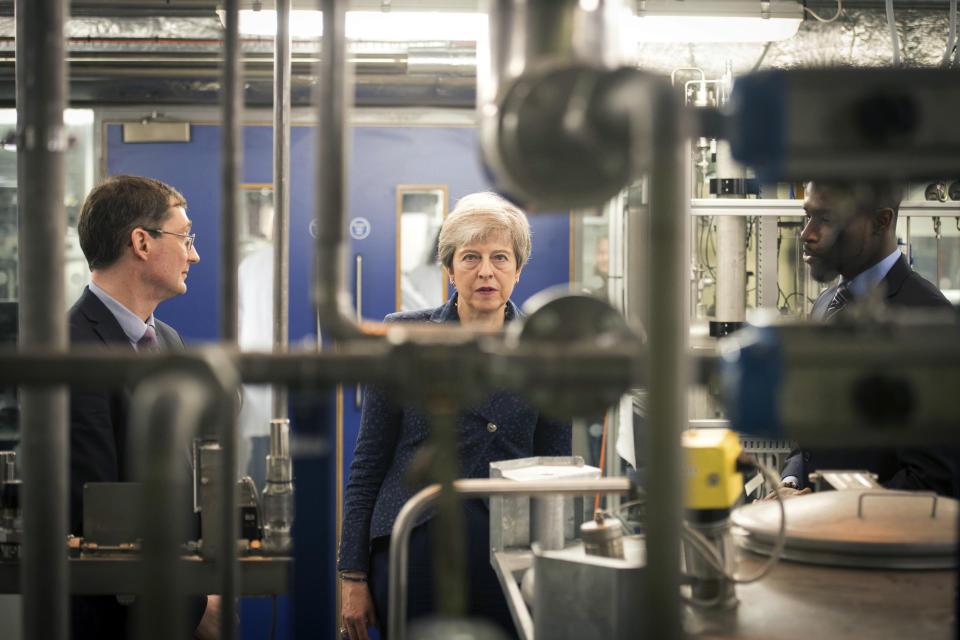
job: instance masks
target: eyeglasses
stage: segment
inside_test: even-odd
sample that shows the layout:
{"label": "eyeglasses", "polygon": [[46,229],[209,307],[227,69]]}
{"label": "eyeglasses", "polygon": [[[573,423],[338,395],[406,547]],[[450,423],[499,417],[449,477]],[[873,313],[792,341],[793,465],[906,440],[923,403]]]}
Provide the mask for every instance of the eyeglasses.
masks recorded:
{"label": "eyeglasses", "polygon": [[193,248],[196,236],[196,234],[184,234],[166,231],[161,229],[150,229],[144,228],[144,230],[152,233],[167,234],[185,238],[185,243],[184,241],[185,248],[188,253]]}

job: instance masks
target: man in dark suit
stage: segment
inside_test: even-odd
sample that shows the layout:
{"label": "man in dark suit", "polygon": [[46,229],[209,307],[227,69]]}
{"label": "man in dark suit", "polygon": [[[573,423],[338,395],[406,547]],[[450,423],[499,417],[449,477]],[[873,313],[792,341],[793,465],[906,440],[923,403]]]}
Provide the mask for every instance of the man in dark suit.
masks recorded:
{"label": "man in dark suit", "polygon": [[[892,307],[952,308],[950,303],[935,286],[913,271],[897,246],[896,222],[903,191],[902,185],[890,182],[844,184],[812,182],[807,185],[804,207],[807,219],[801,235],[805,259],[815,280],[828,282],[840,275],[839,283],[823,291],[814,304],[812,318],[830,323],[841,317],[848,305],[879,288],[885,304]],[[808,474],[819,469],[865,469],[877,474],[879,482],[888,489],[929,490],[946,495],[953,494],[953,469],[951,461],[940,451],[906,447],[892,449],[863,447],[855,449],[807,450],[792,452],[781,472],[783,490],[787,493],[809,493]]]}
{"label": "man in dark suit", "polygon": [[[199,261],[183,195],[162,182],[138,176],[120,175],[108,178],[89,193],[78,216],[79,241],[91,271],[91,282],[68,313],[71,343],[84,343],[137,351],[183,347],[183,341],[174,329],[153,317],[158,303],[187,291],[185,282],[190,266]],[[70,532],[82,536],[83,486],[89,482],[124,482],[132,479],[127,457],[130,390],[71,391],[70,404]],[[121,640],[127,637],[127,609],[113,596],[73,597],[72,626],[73,639]],[[216,596],[209,596],[206,603],[199,602],[194,620],[195,624],[205,604],[202,620],[197,628],[197,637],[216,637],[219,603]]]}

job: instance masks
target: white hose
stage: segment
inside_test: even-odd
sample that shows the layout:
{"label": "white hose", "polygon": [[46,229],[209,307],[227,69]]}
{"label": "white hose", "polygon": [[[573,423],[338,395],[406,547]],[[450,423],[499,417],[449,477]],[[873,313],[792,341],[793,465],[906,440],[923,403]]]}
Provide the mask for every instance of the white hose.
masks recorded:
{"label": "white hose", "polygon": [[895,67],[900,66],[900,49],[899,40],[894,17],[893,0],[886,0],[886,11],[887,19],[891,34],[893,54],[893,63]]}
{"label": "white hose", "polygon": [[949,64],[952,52],[957,43],[956,42],[957,16],[957,0],[950,0],[949,17],[949,28],[946,49],[943,57],[941,61],[941,66],[945,66]]}

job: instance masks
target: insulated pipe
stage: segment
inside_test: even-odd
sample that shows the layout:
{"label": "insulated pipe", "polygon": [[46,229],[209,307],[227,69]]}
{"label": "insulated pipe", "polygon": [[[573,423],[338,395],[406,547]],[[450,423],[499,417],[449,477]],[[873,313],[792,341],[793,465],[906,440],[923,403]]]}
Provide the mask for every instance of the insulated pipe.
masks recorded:
{"label": "insulated pipe", "polygon": [[[441,485],[433,484],[421,490],[407,501],[401,509],[394,523],[390,539],[389,564],[388,618],[388,637],[394,640],[404,640],[406,636],[407,580],[410,535],[419,516],[438,501],[441,495]],[[461,498],[497,496],[538,496],[543,497],[567,495],[620,494],[630,494],[633,486],[629,479],[621,477],[582,481],[568,480],[537,482],[521,482],[499,479],[460,479],[453,482],[453,488]]]}
{"label": "insulated pipe", "polygon": [[[669,85],[654,88],[654,105],[650,213],[650,235],[657,240],[650,245],[648,266],[650,299],[657,307],[649,316],[648,365],[648,404],[649,441],[647,557],[648,561],[648,588],[645,595],[645,627],[639,637],[677,639],[681,637],[679,564],[682,498],[681,431],[687,420],[687,374],[686,339],[688,332],[686,305],[687,227],[689,198],[684,171],[687,147],[682,118]],[[634,146],[645,143],[634,139]]]}
{"label": "insulated pipe", "polygon": [[[18,0],[15,5],[16,35],[16,77],[20,304],[19,308],[19,348],[46,348],[58,353],[68,348],[64,298],[64,239],[66,235],[64,153],[67,145],[63,114],[66,104],[66,75],[64,25],[67,9],[66,0]],[[20,427],[23,480],[23,539],[21,553],[21,584],[24,637],[63,640],[68,636],[68,570],[65,542],[68,524],[68,401],[66,389],[57,385],[20,389]]]}
{"label": "insulated pipe", "polygon": [[[241,146],[241,130],[243,98],[239,32],[239,0],[225,0],[224,7],[226,12],[224,43],[222,157],[221,189],[222,193],[221,224],[221,295],[220,302],[221,339],[225,344],[235,347],[238,341],[238,269],[239,265],[238,222],[240,211],[239,186],[242,159]],[[222,421],[219,435],[224,458],[222,469],[223,496],[221,514],[221,536],[218,542],[218,569],[221,582],[221,640],[231,640],[234,636],[234,623],[237,589],[237,541],[239,528],[236,512],[237,493],[234,489],[237,472],[237,437],[234,411],[229,411]]]}
{"label": "insulated pipe", "polygon": [[[719,216],[717,220],[717,273],[715,318],[719,323],[741,323],[745,320],[746,295],[746,218],[742,216]],[[742,185],[746,175],[744,169],[732,157],[729,141],[717,140],[717,176],[722,179],[732,179]],[[719,194],[719,198],[732,198],[745,197],[741,192],[728,195]]]}
{"label": "insulated pipe", "polygon": [[[274,140],[273,173],[274,180],[273,197],[274,206],[273,235],[274,256],[273,273],[273,352],[285,352],[288,347],[289,282],[290,170],[291,68],[291,39],[289,27],[291,0],[277,0],[277,31],[275,39],[274,78],[274,108],[273,131]],[[273,387],[273,418],[285,418],[287,414],[287,387],[276,383]]]}
{"label": "insulated pipe", "polygon": [[317,139],[317,192],[315,262],[313,289],[319,325],[333,339],[350,339],[364,336],[351,317],[351,305],[344,265],[347,247],[344,238],[346,211],[344,152],[347,69],[345,26],[345,1],[321,0],[323,31],[319,69],[319,92]]}

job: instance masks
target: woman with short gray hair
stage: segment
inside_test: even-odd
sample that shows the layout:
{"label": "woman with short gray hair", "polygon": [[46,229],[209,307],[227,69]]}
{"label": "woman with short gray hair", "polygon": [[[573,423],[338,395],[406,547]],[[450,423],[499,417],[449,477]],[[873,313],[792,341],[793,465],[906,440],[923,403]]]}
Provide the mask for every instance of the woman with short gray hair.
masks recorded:
{"label": "woman with short gray hair", "polygon": [[[346,490],[338,567],[341,583],[341,635],[352,640],[368,640],[367,629],[387,620],[389,539],[394,521],[403,505],[420,487],[410,486],[407,468],[429,436],[430,423],[423,411],[391,402],[382,389],[371,385],[365,388],[360,430]],[[458,324],[482,330],[497,330],[522,315],[510,297],[531,252],[530,226],[522,210],[493,192],[471,194],[461,199],[443,223],[439,238],[438,257],[455,292],[446,303],[438,308],[390,314],[384,321]],[[491,393],[482,404],[462,410],[457,419],[459,475],[466,478],[489,477],[490,462],[535,456],[571,456],[571,424],[549,420],[513,392],[502,390]],[[516,634],[506,601],[489,560],[489,512],[484,500],[467,500],[463,502],[468,568],[468,615],[493,621],[513,638]],[[429,527],[432,512],[423,514],[412,531],[409,544],[408,620],[434,612],[431,548],[435,539]]]}

